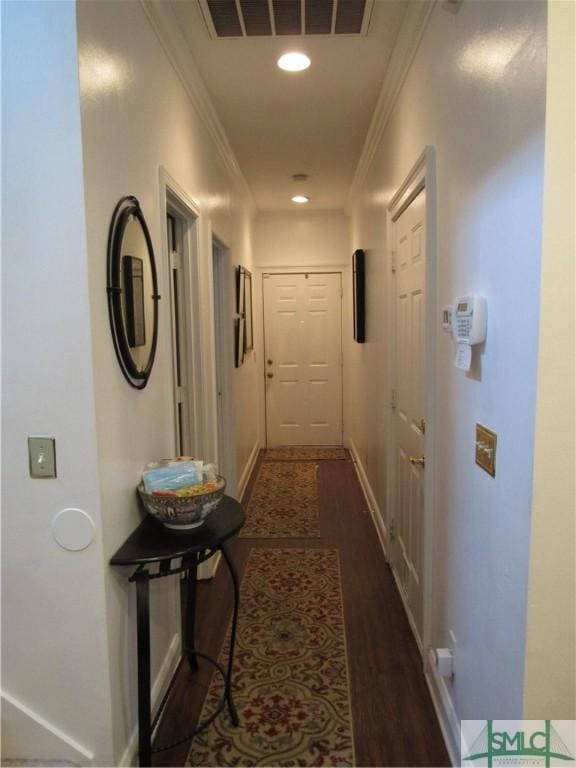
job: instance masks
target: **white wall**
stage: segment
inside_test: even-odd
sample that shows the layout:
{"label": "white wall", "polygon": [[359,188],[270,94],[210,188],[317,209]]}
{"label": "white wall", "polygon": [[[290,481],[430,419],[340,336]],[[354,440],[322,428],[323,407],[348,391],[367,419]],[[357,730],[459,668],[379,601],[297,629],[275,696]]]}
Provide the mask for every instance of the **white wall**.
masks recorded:
{"label": "white wall", "polygon": [[256,217],[254,231],[254,253],[255,265],[259,267],[287,267],[348,265],[351,257],[348,252],[349,234],[347,216],[341,211],[315,211],[309,212],[298,208],[293,211],[283,212],[262,212]]}
{"label": "white wall", "polygon": [[[456,675],[448,690],[458,718],[520,718],[523,711],[523,679],[537,356],[543,161],[546,7],[542,2],[503,3],[464,2],[456,15],[437,4],[365,179],[358,188],[352,204],[353,247],[367,250],[367,343],[348,349],[346,414],[348,434],[356,446],[381,510],[385,512],[387,440],[391,380],[386,365],[389,332],[387,305],[389,273],[386,249],[386,206],[427,144],[435,146],[437,155],[437,307],[462,294],[479,293],[488,299],[488,338],[469,375],[454,369],[452,342],[441,331],[439,315],[436,330],[436,390],[435,433],[436,477],[432,645],[449,646],[449,629],[456,634]],[[492,478],[474,464],[474,422],[481,422],[499,433],[496,478]]]}
{"label": "white wall", "polygon": [[[73,3],[2,3],[3,152],[3,242],[2,517],[2,687],[14,704],[3,708],[3,753],[10,757],[87,759],[93,751],[97,765],[112,764],[111,714],[107,656],[102,544],[103,522],[99,486],[87,266],[78,83],[75,8]],[[65,507],[80,507],[93,518],[97,537],[86,550],[74,553],[60,548],[50,534],[52,516]],[[58,479],[32,480],[28,474],[27,435],[55,436]],[[48,747],[62,747],[59,754],[47,754]]]}
{"label": "white wall", "polygon": [[575,339],[574,316],[575,295],[574,270],[575,235],[574,227],[575,193],[574,177],[575,157],[575,7],[573,3],[550,2],[548,6],[548,38],[545,178],[538,386],[535,455],[524,702],[524,717],[532,718],[576,719],[576,634],[575,522],[576,500],[574,471],[575,463]]}
{"label": "white wall", "polygon": [[[168,268],[166,256],[161,249],[161,228],[165,226],[159,198],[159,170],[161,166],[200,207],[201,251],[200,255],[201,333],[203,341],[200,354],[204,380],[210,386],[211,322],[208,313],[212,274],[212,232],[230,248],[230,271],[237,262],[251,267],[249,207],[235,187],[212,140],[163,49],[140,3],[130,0],[119,3],[88,1],[77,4],[90,294],[93,331],[93,348],[105,559],[110,557],[140,520],[134,489],[146,462],[174,454]],[[151,232],[159,271],[160,329],[156,361],[148,386],[141,392],[131,389],[123,378],[113,350],[108,319],[105,284],[106,245],[111,213],[119,198],[129,193],[138,197]],[[115,757],[118,761],[136,721],[135,628],[135,592],[127,580],[129,570],[105,568]],[[153,678],[157,673],[178,627],[176,580],[165,580],[152,584],[152,622]],[[257,438],[255,417],[251,419],[252,402],[235,403],[235,410],[246,415],[236,423],[236,453],[241,463]],[[250,365],[233,375],[237,397],[249,389],[253,370]]]}

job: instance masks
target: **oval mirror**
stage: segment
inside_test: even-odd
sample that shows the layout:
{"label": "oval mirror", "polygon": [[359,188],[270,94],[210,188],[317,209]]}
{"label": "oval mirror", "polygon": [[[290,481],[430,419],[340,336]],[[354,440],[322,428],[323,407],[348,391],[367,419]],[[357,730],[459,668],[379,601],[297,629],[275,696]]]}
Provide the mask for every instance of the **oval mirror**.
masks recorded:
{"label": "oval mirror", "polygon": [[155,356],[158,328],[158,296],[156,265],[150,235],[138,200],[131,195],[120,200],[113,214],[109,234],[107,264],[107,287],[109,314],[115,350],[124,376],[134,388],[143,389],[149,379]]}

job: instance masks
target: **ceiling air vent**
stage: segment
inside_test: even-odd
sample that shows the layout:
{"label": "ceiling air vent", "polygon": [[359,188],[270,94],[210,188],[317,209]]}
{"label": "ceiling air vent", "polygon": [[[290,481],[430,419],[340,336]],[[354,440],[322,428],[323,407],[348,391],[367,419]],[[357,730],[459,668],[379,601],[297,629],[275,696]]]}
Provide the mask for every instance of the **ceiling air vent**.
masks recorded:
{"label": "ceiling air vent", "polygon": [[372,8],[375,0],[199,0],[211,36],[216,38],[247,37],[264,37],[288,35],[363,35],[367,33]]}

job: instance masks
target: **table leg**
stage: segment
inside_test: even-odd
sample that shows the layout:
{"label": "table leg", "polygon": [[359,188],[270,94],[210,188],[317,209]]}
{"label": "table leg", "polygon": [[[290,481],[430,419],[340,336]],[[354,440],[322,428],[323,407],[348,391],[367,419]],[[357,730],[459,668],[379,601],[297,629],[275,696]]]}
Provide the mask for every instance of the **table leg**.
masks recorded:
{"label": "table leg", "polygon": [[137,592],[137,655],[138,677],[138,716],[139,750],[139,766],[151,766],[151,703],[150,646],[149,599],[149,573],[144,570],[137,573],[135,577]]}
{"label": "table leg", "polygon": [[239,581],[236,569],[233,562],[228,553],[223,542],[219,547],[225,560],[232,579],[234,592],[234,605],[231,631],[227,674],[225,683],[226,689],[226,697],[233,726],[239,726],[239,721],[237,711],[232,698],[232,679],[233,661],[236,637],[237,624],[239,607]]}
{"label": "table leg", "polygon": [[184,561],[187,568],[186,575],[181,584],[181,590],[184,590],[184,597],[186,605],[186,614],[184,630],[184,652],[186,653],[191,671],[194,672],[198,670],[198,663],[197,656],[189,652],[195,650],[195,622],[196,600],[197,572],[197,562],[195,554],[192,559]]}

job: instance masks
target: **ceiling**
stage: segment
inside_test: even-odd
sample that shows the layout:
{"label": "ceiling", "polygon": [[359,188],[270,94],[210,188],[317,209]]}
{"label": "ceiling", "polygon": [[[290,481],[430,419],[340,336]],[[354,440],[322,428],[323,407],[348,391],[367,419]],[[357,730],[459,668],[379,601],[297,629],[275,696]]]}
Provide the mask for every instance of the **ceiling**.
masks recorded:
{"label": "ceiling", "polygon": [[[367,35],[285,35],[273,37],[216,38],[210,33],[198,0],[166,0],[186,41],[259,210],[287,210],[296,207],[289,199],[295,194],[306,194],[311,200],[307,207],[313,209],[341,209],[345,207],[347,196],[375,108],[390,57],[409,3],[404,0],[374,0]],[[285,73],[275,65],[280,54],[295,49],[305,52],[312,60],[311,68],[301,73]],[[301,173],[310,175],[306,182],[294,182],[292,176]]]}

